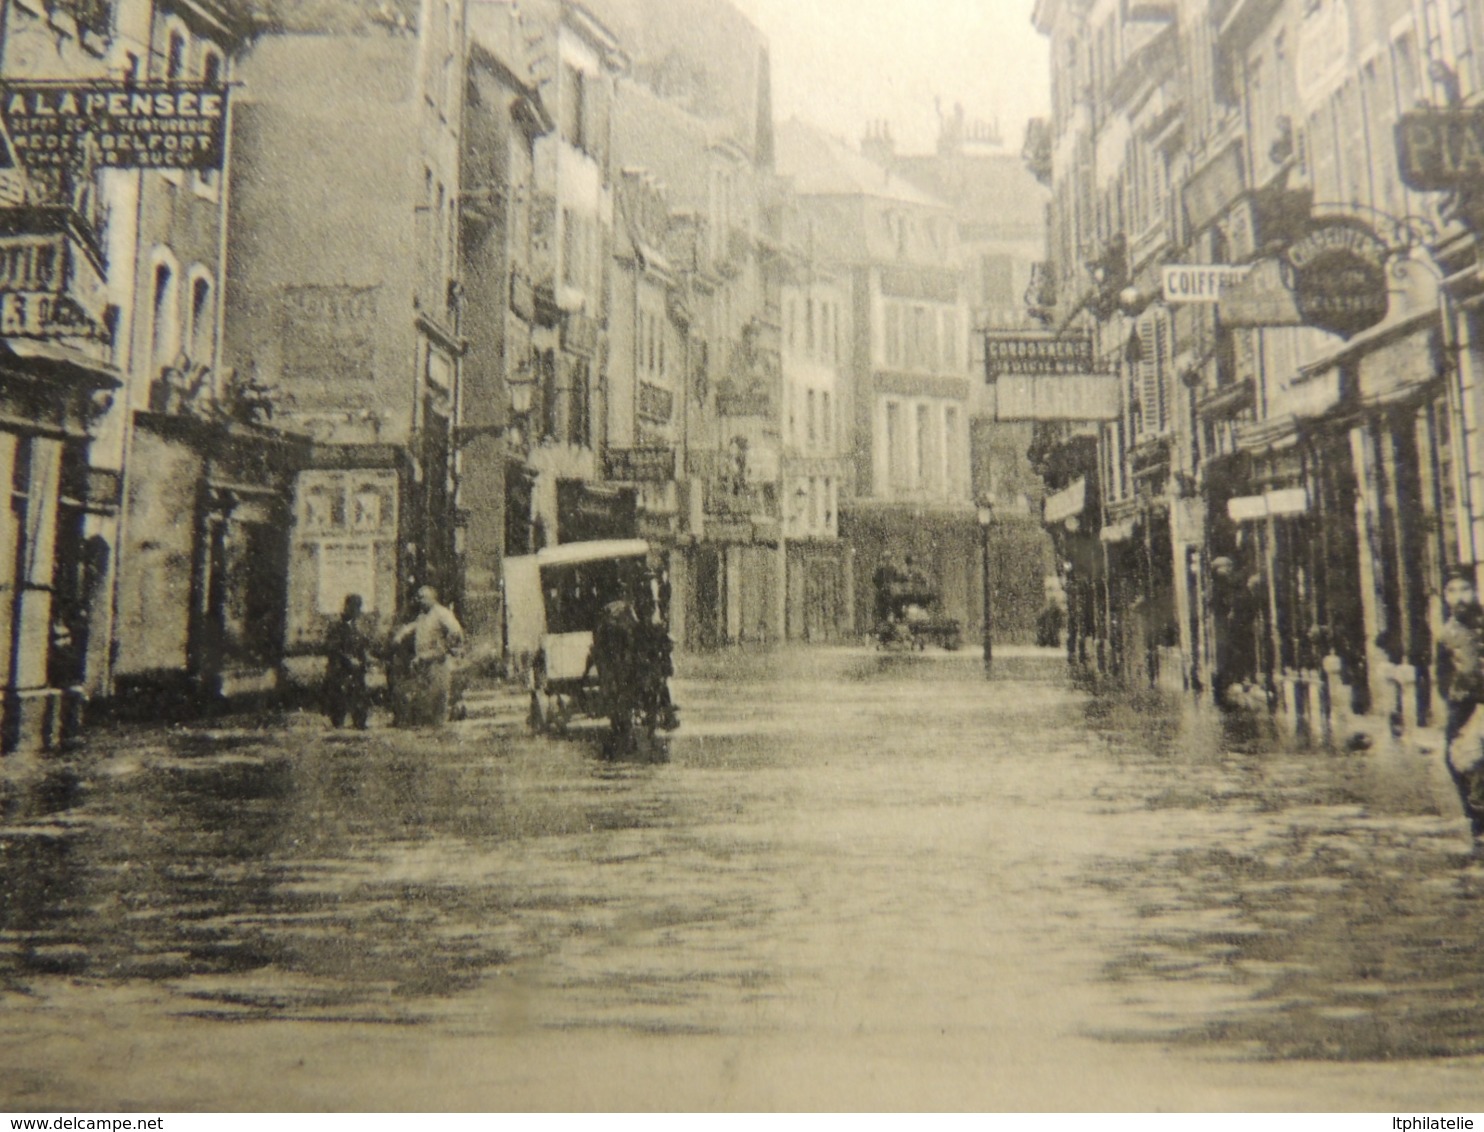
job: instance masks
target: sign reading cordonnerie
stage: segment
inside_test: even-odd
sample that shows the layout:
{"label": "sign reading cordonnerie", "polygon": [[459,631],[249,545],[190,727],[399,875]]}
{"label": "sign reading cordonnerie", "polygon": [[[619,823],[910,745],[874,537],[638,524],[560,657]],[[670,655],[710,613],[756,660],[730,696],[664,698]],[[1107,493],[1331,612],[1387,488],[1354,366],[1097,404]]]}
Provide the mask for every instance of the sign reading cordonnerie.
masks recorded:
{"label": "sign reading cordonnerie", "polygon": [[1007,333],[989,331],[984,334],[986,377],[990,383],[1003,376],[1064,376],[1090,373],[1093,369],[1093,351],[1091,337],[1084,335],[1059,336],[1048,333],[1023,332]]}
{"label": "sign reading cordonnerie", "polygon": [[8,81],[0,85],[0,111],[17,160],[27,169],[59,166],[74,167],[90,163],[123,168],[220,170],[223,160],[227,95],[226,86],[171,82],[143,82],[126,85],[116,82]]}
{"label": "sign reading cordonnerie", "polygon": [[1287,249],[1284,257],[1285,273],[1304,323],[1348,338],[1380,322],[1387,315],[1389,299],[1385,270],[1388,248],[1366,224],[1350,217],[1317,221],[1306,234]]}
{"label": "sign reading cordonnerie", "polygon": [[1484,188],[1484,107],[1463,109],[1428,109],[1403,114],[1395,129],[1399,172],[1403,183],[1414,190],[1425,191],[1451,190],[1470,186]]}

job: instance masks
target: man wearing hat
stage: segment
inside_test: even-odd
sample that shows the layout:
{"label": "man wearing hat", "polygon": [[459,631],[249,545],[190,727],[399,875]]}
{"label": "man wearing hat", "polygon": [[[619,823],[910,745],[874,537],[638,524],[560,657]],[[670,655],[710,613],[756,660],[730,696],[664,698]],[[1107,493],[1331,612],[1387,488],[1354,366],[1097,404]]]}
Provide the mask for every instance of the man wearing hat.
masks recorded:
{"label": "man wearing hat", "polygon": [[1484,701],[1484,610],[1477,600],[1474,566],[1454,566],[1445,572],[1444,599],[1450,614],[1437,639],[1437,683],[1447,702],[1445,761],[1470,822],[1475,840],[1484,840],[1484,713],[1477,710]]}

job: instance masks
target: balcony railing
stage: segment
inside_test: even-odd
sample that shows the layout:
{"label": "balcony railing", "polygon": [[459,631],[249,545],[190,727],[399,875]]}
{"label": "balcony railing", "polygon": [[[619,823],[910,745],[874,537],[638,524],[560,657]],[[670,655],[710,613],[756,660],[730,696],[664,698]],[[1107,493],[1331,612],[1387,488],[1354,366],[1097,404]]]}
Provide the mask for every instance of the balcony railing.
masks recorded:
{"label": "balcony railing", "polygon": [[26,173],[24,197],[20,202],[0,209],[0,233],[11,235],[64,233],[79,244],[100,273],[106,270],[105,249],[108,212],[99,201],[92,161],[79,168],[63,166],[34,168]]}
{"label": "balcony railing", "polygon": [[78,339],[107,344],[112,339],[112,329],[104,281],[94,247],[82,238],[76,219],[60,208],[0,209],[0,335],[48,340]]}

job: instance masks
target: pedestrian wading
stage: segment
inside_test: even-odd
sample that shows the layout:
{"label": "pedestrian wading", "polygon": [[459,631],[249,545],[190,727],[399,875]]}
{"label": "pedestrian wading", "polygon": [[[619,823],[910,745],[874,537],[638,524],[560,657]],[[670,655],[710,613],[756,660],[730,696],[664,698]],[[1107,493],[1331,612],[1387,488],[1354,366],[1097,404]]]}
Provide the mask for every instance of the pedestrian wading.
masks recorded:
{"label": "pedestrian wading", "polygon": [[1439,682],[1447,701],[1445,761],[1471,824],[1476,845],[1484,838],[1484,713],[1477,711],[1484,698],[1484,608],[1478,603],[1473,566],[1458,566],[1448,570],[1444,596],[1450,613],[1437,639],[1437,666]]}

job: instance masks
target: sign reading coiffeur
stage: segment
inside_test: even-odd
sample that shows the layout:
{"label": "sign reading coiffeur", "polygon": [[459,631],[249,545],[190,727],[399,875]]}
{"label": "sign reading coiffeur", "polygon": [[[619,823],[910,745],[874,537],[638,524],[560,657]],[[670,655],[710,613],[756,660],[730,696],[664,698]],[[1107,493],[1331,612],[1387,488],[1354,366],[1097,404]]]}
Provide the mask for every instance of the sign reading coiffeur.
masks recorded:
{"label": "sign reading coiffeur", "polygon": [[122,168],[221,169],[223,159],[227,100],[226,86],[190,83],[26,82],[0,83],[0,113],[15,156],[22,166],[32,169],[53,166],[77,166],[89,161]]}

